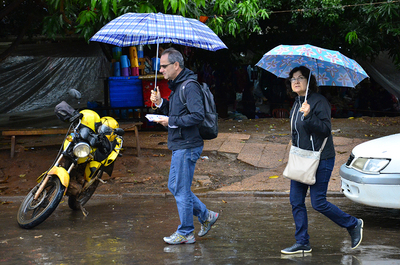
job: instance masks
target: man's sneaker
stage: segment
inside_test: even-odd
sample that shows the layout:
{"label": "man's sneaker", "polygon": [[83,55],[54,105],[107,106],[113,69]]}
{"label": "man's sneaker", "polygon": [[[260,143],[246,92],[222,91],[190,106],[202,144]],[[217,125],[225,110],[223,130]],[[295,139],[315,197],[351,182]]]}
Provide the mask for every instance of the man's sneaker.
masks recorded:
{"label": "man's sneaker", "polygon": [[212,226],[217,220],[219,216],[219,213],[214,212],[209,210],[209,216],[207,220],[201,224],[201,229],[198,234],[198,236],[202,237],[208,233]]}
{"label": "man's sneaker", "polygon": [[286,254],[308,253],[309,253],[313,250],[312,249],[310,245],[310,244],[303,245],[298,243],[295,243],[293,246],[286,248],[282,250],[281,249],[281,253]]}
{"label": "man's sneaker", "polygon": [[184,236],[175,232],[169,237],[164,237],[163,239],[166,243],[175,245],[176,244],[191,244],[196,242],[195,238],[193,233],[190,234],[186,236]]}
{"label": "man's sneaker", "polygon": [[363,236],[363,227],[364,223],[362,219],[358,219],[357,221],[357,225],[353,228],[351,229],[347,229],[351,237],[351,248],[353,249],[357,248],[360,244],[362,240]]}

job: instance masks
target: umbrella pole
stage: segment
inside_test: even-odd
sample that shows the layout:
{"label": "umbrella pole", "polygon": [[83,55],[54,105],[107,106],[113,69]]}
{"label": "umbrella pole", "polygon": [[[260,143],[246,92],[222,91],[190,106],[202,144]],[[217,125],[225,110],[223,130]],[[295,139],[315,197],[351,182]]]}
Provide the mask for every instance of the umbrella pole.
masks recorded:
{"label": "umbrella pole", "polygon": [[[155,67],[155,80],[154,91],[157,91],[157,68],[158,62],[157,64],[158,57],[159,43],[157,42],[156,58],[155,63],[156,64]],[[157,108],[155,105],[153,108],[153,104],[156,105],[153,103],[152,102],[152,106],[151,106],[153,110],[157,109]]]}
{"label": "umbrella pole", "polygon": [[308,79],[307,87],[305,97],[304,101],[305,100],[306,102],[308,93],[309,87],[310,79],[312,72],[310,71]]}
{"label": "umbrella pole", "polygon": [[157,72],[158,68],[157,70],[158,60],[158,55],[159,47],[159,43],[157,42],[156,58],[155,63],[155,84],[154,89],[156,92],[157,88]]}

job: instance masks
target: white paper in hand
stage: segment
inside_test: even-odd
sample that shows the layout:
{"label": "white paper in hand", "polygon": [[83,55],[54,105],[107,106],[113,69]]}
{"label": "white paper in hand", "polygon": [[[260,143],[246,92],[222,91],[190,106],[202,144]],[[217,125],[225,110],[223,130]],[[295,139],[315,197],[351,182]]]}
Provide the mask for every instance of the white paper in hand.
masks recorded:
{"label": "white paper in hand", "polygon": [[158,120],[162,117],[168,117],[164,115],[150,114],[146,114],[145,116],[148,120],[152,122],[152,121],[157,120]]}

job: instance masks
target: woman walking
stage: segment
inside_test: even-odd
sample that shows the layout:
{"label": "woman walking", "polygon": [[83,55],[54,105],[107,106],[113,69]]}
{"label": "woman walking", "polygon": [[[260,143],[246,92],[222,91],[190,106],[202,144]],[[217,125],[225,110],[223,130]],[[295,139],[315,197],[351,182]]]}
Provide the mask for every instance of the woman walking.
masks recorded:
{"label": "woman walking", "polygon": [[310,185],[291,180],[290,191],[290,201],[292,208],[292,212],[296,228],[295,233],[296,244],[280,251],[284,254],[309,253],[312,249],[309,240],[307,210],[305,204],[305,198],[309,187],[312,207],[319,212],[323,214],[338,225],[347,229],[351,237],[351,247],[354,249],[358,247],[362,240],[363,226],[363,220],[354,217],[344,212],[334,205],[326,200],[326,196],[328,185],[335,161],[335,153],[331,131],[331,110],[330,105],[326,98],[318,93],[318,87],[316,81],[315,76],[311,75],[310,70],[303,66],[293,68],[286,81],[287,88],[296,96],[290,115],[292,123],[292,144],[300,148],[310,150],[320,150],[324,139],[328,137],[326,144],[322,152],[320,162],[316,174],[316,184]]}

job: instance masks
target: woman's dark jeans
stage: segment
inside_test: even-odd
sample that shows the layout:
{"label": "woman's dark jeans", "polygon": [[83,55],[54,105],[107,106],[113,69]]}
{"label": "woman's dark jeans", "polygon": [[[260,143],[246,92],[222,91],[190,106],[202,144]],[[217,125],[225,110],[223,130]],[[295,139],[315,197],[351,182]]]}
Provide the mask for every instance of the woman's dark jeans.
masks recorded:
{"label": "woman's dark jeans", "polygon": [[356,218],[344,212],[334,205],[326,200],[326,197],[328,185],[334,165],[335,158],[321,160],[316,173],[316,183],[310,186],[296,181],[291,180],[290,195],[290,202],[292,206],[292,213],[296,227],[295,238],[297,243],[305,245],[309,243],[308,225],[307,210],[305,204],[305,199],[307,192],[309,186],[310,188],[310,195],[312,207],[319,212],[323,214],[341,227],[350,228],[356,226],[357,222]]}

